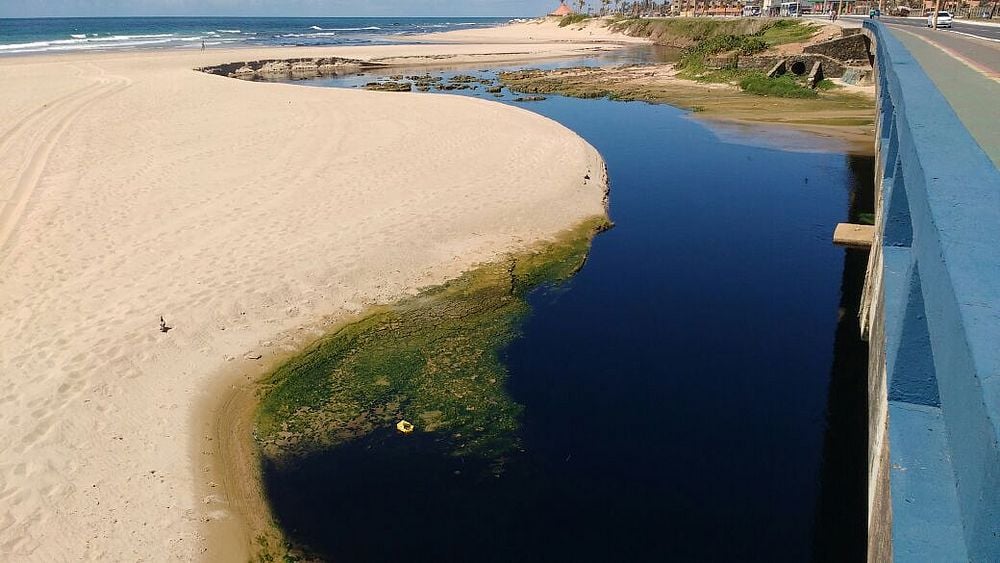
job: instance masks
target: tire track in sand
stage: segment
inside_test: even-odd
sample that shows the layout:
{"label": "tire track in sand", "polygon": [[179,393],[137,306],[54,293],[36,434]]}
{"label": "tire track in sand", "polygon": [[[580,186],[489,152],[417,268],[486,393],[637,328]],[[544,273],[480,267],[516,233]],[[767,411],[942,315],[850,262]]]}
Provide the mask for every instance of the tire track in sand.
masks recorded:
{"label": "tire track in sand", "polygon": [[15,142],[27,147],[27,156],[14,175],[15,180],[9,188],[0,187],[0,264],[7,250],[7,245],[28,204],[48,163],[49,158],[62,135],[85,109],[94,103],[129,86],[131,81],[123,77],[109,76],[101,69],[94,67],[96,72],[93,83],[64,96],[51,103],[43,111],[36,110],[26,116],[0,137],[0,160],[8,157],[7,152]]}
{"label": "tire track in sand", "polygon": [[[37,117],[50,111],[55,107],[74,97],[99,86],[98,82],[93,82],[55,99],[36,108],[11,124],[4,124],[10,126],[0,134],[0,156],[6,151],[11,139],[15,135],[17,131],[31,122]],[[74,78],[85,79],[85,71],[76,65],[72,65]]]}

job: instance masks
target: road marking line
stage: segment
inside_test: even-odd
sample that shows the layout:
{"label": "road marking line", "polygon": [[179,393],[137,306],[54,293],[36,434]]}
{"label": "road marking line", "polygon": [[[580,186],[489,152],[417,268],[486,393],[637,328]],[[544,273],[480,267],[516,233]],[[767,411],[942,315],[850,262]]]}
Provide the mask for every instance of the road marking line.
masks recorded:
{"label": "road marking line", "polygon": [[958,31],[951,29],[950,32],[953,33],[966,36],[977,39],[994,42],[1000,43],[1000,39],[986,37],[980,36],[965,32]]}

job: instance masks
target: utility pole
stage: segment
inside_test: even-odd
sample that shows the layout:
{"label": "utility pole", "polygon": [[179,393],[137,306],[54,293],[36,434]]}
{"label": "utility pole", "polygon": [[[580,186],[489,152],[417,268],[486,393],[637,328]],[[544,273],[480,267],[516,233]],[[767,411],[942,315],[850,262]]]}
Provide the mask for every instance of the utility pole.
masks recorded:
{"label": "utility pole", "polygon": [[935,31],[938,27],[938,14],[940,10],[940,4],[941,0],[936,0],[934,12],[932,20],[932,26]]}

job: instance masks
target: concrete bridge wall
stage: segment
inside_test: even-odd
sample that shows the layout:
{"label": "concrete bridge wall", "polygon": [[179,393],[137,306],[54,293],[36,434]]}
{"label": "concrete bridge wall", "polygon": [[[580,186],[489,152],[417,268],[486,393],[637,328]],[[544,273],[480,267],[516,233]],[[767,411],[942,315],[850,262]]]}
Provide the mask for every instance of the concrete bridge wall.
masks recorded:
{"label": "concrete bridge wall", "polygon": [[876,200],[876,239],[871,252],[860,321],[870,345],[869,388],[869,561],[1000,561],[1000,174],[914,58],[880,22],[865,22],[865,32],[875,46],[878,95]]}

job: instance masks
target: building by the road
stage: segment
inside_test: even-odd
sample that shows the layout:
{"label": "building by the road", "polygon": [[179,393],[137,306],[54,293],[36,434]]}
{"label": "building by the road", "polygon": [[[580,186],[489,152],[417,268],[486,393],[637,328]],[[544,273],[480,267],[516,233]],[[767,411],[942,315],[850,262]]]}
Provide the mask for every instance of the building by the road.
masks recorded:
{"label": "building by the road", "polygon": [[[806,4],[810,7],[810,13],[817,14],[835,12],[839,14],[855,14],[857,9],[862,9],[857,0],[806,0]],[[867,12],[867,3],[864,3],[864,11]]]}
{"label": "building by the road", "polygon": [[737,0],[675,0],[669,3],[669,7],[666,12],[670,15],[679,16],[739,16],[742,12],[743,4],[753,4],[753,2],[741,2]]}
{"label": "building by the road", "polygon": [[560,17],[569,15],[573,13],[572,9],[565,3],[565,0],[561,0],[560,6],[553,11],[548,14],[550,16],[556,16]]}

